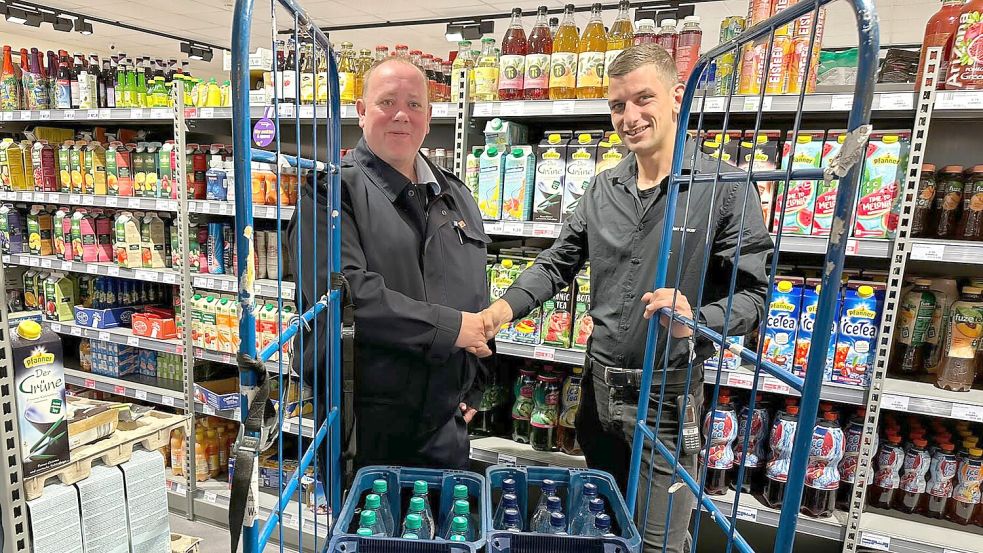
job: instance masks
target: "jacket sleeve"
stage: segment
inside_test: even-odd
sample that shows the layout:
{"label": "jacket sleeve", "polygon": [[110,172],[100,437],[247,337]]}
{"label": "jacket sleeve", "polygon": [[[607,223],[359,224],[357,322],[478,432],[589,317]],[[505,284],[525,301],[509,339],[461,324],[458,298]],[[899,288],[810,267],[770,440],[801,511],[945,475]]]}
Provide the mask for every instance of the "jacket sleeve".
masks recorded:
{"label": "jacket sleeve", "polygon": [[[768,282],[765,269],[768,255],[773,251],[773,243],[764,222],[756,185],[743,183],[733,188],[721,207],[719,223],[712,251],[716,269],[710,269],[720,275],[718,284],[724,291],[724,298],[702,307],[701,316],[707,326],[722,334],[735,336],[744,335],[753,330],[763,314]],[[743,237],[740,241],[740,257],[736,267],[736,280],[731,313],[726,331],[723,327],[728,300],[727,293],[735,265],[734,260],[738,252],[738,238],[743,232]]]}

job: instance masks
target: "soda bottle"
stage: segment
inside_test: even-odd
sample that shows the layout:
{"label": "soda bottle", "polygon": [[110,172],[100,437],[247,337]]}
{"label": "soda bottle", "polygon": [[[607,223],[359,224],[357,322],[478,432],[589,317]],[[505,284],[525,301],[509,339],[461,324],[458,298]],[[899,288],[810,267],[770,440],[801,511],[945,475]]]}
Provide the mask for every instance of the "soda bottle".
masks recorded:
{"label": "soda bottle", "polygon": [[552,50],[550,62],[549,100],[565,100],[577,98],[577,84],[579,39],[576,24],[574,18],[574,4],[566,4],[564,11],[564,16],[553,37]]}
{"label": "soda bottle", "polygon": [[844,435],[837,421],[837,412],[828,410],[815,427],[811,443],[807,468],[805,477],[801,513],[815,517],[831,517],[835,504],[836,493],[840,483],[838,467],[843,455],[844,447]]}
{"label": "soda bottle", "polygon": [[[473,82],[474,61],[471,57],[471,49],[472,43],[469,41],[460,41],[458,44],[458,53],[454,60],[452,65],[451,86],[451,102],[457,102],[460,94],[460,87],[459,72],[463,70],[466,71],[465,78],[465,82],[469,83]],[[377,58],[382,54],[377,53]]]}
{"label": "soda bottle", "polygon": [[598,491],[596,485],[589,483],[585,483],[582,490],[580,500],[576,507],[572,511],[570,519],[569,532],[572,535],[583,535],[585,526],[589,524],[592,520],[590,512],[590,502],[598,496]]}
{"label": "soda bottle", "polygon": [[550,374],[541,374],[538,378],[538,382],[534,394],[534,407],[529,419],[530,425],[529,441],[535,451],[559,451],[557,440],[557,421],[559,417],[559,400],[560,393],[559,378]]}
{"label": "soda bottle", "polygon": [[675,60],[678,37],[678,33],[676,28],[677,22],[675,19],[666,19],[662,21],[661,26],[656,36],[655,42],[664,48],[674,60]]}
{"label": "soda bottle", "polygon": [[402,538],[405,539],[421,539],[423,519],[419,514],[413,513],[409,513],[405,518],[403,527]]}
{"label": "soda bottle", "polygon": [[968,240],[983,241],[983,165],[976,165],[969,172],[966,178],[963,194],[963,218],[960,225],[963,230],[961,237]]}
{"label": "soda bottle", "polygon": [[897,333],[887,371],[894,376],[905,378],[913,378],[923,373],[925,368],[926,332],[931,324],[936,304],[936,296],[930,289],[932,283],[930,279],[915,279],[913,288],[905,294],[899,311]]}
{"label": "soda bottle", "polygon": [[504,493],[502,497],[493,520],[493,529],[500,530],[504,529],[504,522],[505,512],[508,510],[514,510],[518,511],[518,501],[517,496],[513,493]]}
{"label": "soda bottle", "polygon": [[683,18],[683,27],[678,37],[677,49],[675,58],[679,82],[686,83],[700,55],[700,51],[702,39],[702,31],[700,27],[700,17],[694,15]]}
{"label": "soda bottle", "polygon": [[934,204],[936,218],[935,233],[938,238],[946,238],[954,236],[962,207],[962,196],[964,187],[963,174],[963,167],[956,165],[944,166],[937,178],[938,187],[935,196]]}
{"label": "soda bottle", "polygon": [[657,33],[657,29],[655,25],[655,21],[651,19],[643,19],[636,22],[637,27],[633,37],[633,45],[637,46],[643,44],[652,43],[656,42]]}
{"label": "soda bottle", "polygon": [[377,510],[377,513],[381,518],[390,536],[394,536],[397,528],[395,526],[395,519],[388,496],[388,482],[384,479],[375,479],[372,485],[372,493],[380,497],[380,506]]}
{"label": "soda bottle", "polygon": [[498,96],[501,101],[518,100],[523,98],[523,83],[525,72],[524,64],[527,51],[526,35],[521,22],[521,8],[513,8],[510,25],[502,40],[499,64]]}
{"label": "soda bottle", "polygon": [[562,451],[570,455],[578,455],[582,453],[576,436],[575,421],[581,398],[582,367],[574,367],[570,375],[564,381],[561,393],[561,405],[557,428],[559,446]]}
{"label": "soda bottle", "polygon": [[868,491],[868,502],[871,506],[883,508],[890,508],[895,491],[899,485],[900,477],[899,472],[904,460],[904,454],[900,446],[901,438],[898,434],[888,434],[886,441],[881,443],[876,459],[877,470],[874,475],[872,483]]}
{"label": "soda bottle", "polygon": [[544,519],[548,518],[548,499],[556,495],[557,486],[554,480],[548,479],[544,479],[541,486],[541,494],[537,505],[530,520],[530,531],[536,531],[535,528],[540,528],[545,524]]}
{"label": "soda bottle", "polygon": [[983,449],[973,447],[968,449],[967,455],[959,460],[956,475],[956,483],[947,504],[946,519],[965,526],[975,519],[981,498],[981,481],[983,481]]}
{"label": "soda bottle", "polygon": [[979,348],[983,331],[983,298],[981,298],[981,288],[966,285],[961,291],[960,299],[952,304],[945,338],[946,347],[938,371],[937,387],[953,391],[968,391],[973,383],[977,369],[976,353]]}
{"label": "soda bottle", "polygon": [[546,498],[546,502],[535,512],[530,522],[530,531],[536,533],[550,533],[551,525],[551,519],[554,514],[562,514],[562,502],[560,498],[554,495],[551,495]]}
{"label": "soda bottle", "polygon": [[707,468],[705,486],[706,493],[712,495],[722,495],[726,493],[728,486],[727,482],[728,471],[734,467],[734,457],[733,442],[737,435],[737,419],[730,401],[729,390],[721,390],[717,408],[707,413],[704,419],[703,432],[709,442],[709,455],[704,457],[705,447],[700,449],[700,465],[706,464]]}
{"label": "soda bottle", "polygon": [[786,406],[785,411],[779,413],[771,430],[769,441],[771,452],[766,468],[765,483],[760,500],[771,508],[780,509],[782,504],[789,466],[793,440],[798,421],[799,406],[791,404]]}
{"label": "soda bottle", "polygon": [[[755,398],[755,407],[750,417],[750,429],[749,425],[749,409],[745,405],[740,411],[737,437],[734,442],[734,452],[735,462],[731,482],[731,487],[735,487],[742,457],[745,469],[741,492],[758,494],[763,484],[763,469],[767,460],[765,448],[768,439],[769,415],[767,407],[764,403],[762,395],[758,393]],[[743,451],[745,437],[750,431],[747,454],[744,458]]]}
{"label": "soda bottle", "polygon": [[954,453],[955,446],[951,443],[941,443],[932,457],[926,488],[926,492],[922,496],[918,511],[925,516],[938,519],[944,518],[946,505],[953,492],[954,480],[957,470],[957,459]]}
{"label": "soda bottle", "polygon": [[932,224],[933,207],[936,194],[936,165],[924,163],[922,167],[920,179],[916,193],[914,210],[912,215],[911,232],[912,237],[920,237],[927,236]]}
{"label": "soda bottle", "polygon": [[856,471],[859,461],[860,447],[862,439],[864,420],[866,412],[864,408],[859,408],[855,416],[851,418],[844,436],[844,453],[838,467],[840,478],[836,501],[836,508],[848,512],[850,499],[852,494],[856,475]]}
{"label": "soda bottle", "polygon": [[595,99],[604,97],[603,81],[605,56],[607,40],[602,17],[602,4],[594,3],[591,10],[591,17],[580,38],[577,63],[577,99]]}
{"label": "soda bottle", "polygon": [[547,6],[539,6],[537,10],[537,18],[528,38],[524,63],[523,97],[528,100],[544,100],[549,99],[550,59],[553,49],[553,39],[547,23]]}
{"label": "soda bottle", "polygon": [[604,92],[606,95],[609,83],[608,69],[611,64],[620,53],[632,45],[634,37],[634,31],[629,13],[630,3],[628,0],[620,0],[618,7],[618,12],[616,18],[609,31],[607,37],[605,57],[603,83]]}
{"label": "soda bottle", "polygon": [[529,443],[530,435],[530,419],[534,406],[533,398],[536,385],[536,375],[534,370],[528,369],[522,369],[514,387],[515,402],[512,408],[513,429],[512,440],[518,443]]}
{"label": "soda bottle", "polygon": [[909,514],[915,512],[921,501],[921,497],[926,489],[926,478],[931,462],[931,457],[926,449],[927,441],[921,437],[912,441],[905,453],[899,489],[895,494],[893,500],[893,508]]}
{"label": "soda bottle", "polygon": [[960,15],[965,0],[943,0],[941,9],[929,19],[925,29],[918,68],[915,74],[916,91],[920,90],[927,50],[932,47],[942,47],[938,77],[935,84],[938,90],[944,89],[944,82],[948,73],[948,61],[952,46],[952,40],[958,28]]}
{"label": "soda bottle", "polygon": [[[440,535],[446,538],[450,533],[450,525],[453,518],[459,515],[455,512],[457,511],[456,502],[461,501],[465,502],[465,507],[469,509],[468,498],[468,491],[467,486],[458,484],[453,487],[453,500],[450,508],[447,512],[440,527],[439,534]],[[469,513],[466,511],[465,515]]]}

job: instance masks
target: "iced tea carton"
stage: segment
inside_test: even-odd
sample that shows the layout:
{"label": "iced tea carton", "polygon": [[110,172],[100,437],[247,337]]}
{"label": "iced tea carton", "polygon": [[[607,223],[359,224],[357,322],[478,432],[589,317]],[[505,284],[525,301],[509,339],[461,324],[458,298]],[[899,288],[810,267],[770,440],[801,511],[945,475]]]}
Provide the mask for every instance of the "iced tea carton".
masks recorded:
{"label": "iced tea carton", "polygon": [[20,254],[25,253],[27,244],[25,239],[26,231],[26,222],[19,208],[12,204],[3,204],[0,208],[0,243],[3,253]]}
{"label": "iced tea carton", "polygon": [[504,173],[502,199],[502,220],[513,221],[529,221],[531,214],[535,173],[535,159],[532,146],[513,146],[508,156],[504,156]]}
{"label": "iced tea carton", "polygon": [[897,226],[902,179],[907,169],[908,147],[910,140],[910,132],[892,132],[890,133],[873,133],[869,140],[865,156],[862,174],[857,194],[856,220],[853,235],[858,238],[887,238],[893,236]]}
{"label": "iced tea carton", "polygon": [[115,240],[116,262],[120,267],[129,268],[142,268],[142,230],[140,220],[130,212],[120,212],[115,221]]}
{"label": "iced tea carton", "polygon": [[33,178],[29,184],[25,174],[25,165],[24,154],[21,143],[15,141],[9,138],[5,138],[0,144],[0,179],[4,190],[17,191],[34,190]]}
{"label": "iced tea carton", "polygon": [[[793,366],[793,373],[804,378],[808,362],[808,356],[811,349],[814,325],[821,287],[819,278],[807,278],[803,288],[802,299]],[[830,337],[827,347],[827,353],[835,349],[837,321],[839,317],[842,300],[842,295],[838,294]],[[824,364],[823,368],[825,375],[823,380],[829,380],[829,372]]]}
{"label": "iced tea carton", "polygon": [[[780,154],[779,141],[781,136],[779,131],[773,131],[761,130],[756,136],[753,131],[746,131],[740,144],[737,165],[740,169],[757,171],[774,170],[779,168]],[[757,186],[766,228],[770,228],[774,199],[775,181],[757,181]]]}
{"label": "iced tea carton", "polygon": [[[490,284],[490,295],[491,303],[502,297],[507,289],[514,283],[520,272],[518,265],[511,259],[504,259],[493,268]],[[504,323],[501,328],[497,338],[504,340],[511,340],[511,325],[508,323]]]}
{"label": "iced tea carton", "polygon": [[[540,343],[543,318],[542,316],[543,312],[541,308],[537,307],[524,317],[518,318],[511,323],[509,330],[509,334],[512,341],[519,343],[535,345]],[[533,261],[528,261],[525,266],[525,270],[529,268],[533,265]]]}
{"label": "iced tea carton", "polygon": [[876,340],[884,298],[885,288],[884,284],[859,281],[852,281],[847,284],[842,305],[838,327],[838,335],[832,370],[831,381],[837,383],[864,386],[869,384],[876,356]]}
{"label": "iced tea carton", "polygon": [[86,147],[85,160],[84,193],[88,194],[107,195],[106,150],[100,142],[96,141],[90,141]]}
{"label": "iced tea carton", "polygon": [[[773,224],[776,232],[780,230],[787,234],[807,235],[811,233],[815,203],[816,181],[808,179],[787,182],[779,181],[775,197]],[[820,168],[823,146],[823,132],[801,131],[795,141],[790,131],[783,146],[782,167],[787,169],[791,163],[792,170],[814,168]],[[783,204],[784,204],[784,219],[782,213]]]}
{"label": "iced tea carton", "polygon": [[39,140],[34,143],[31,151],[31,155],[34,181],[34,190],[44,192],[57,192],[59,187],[58,176],[57,157],[54,148],[49,144],[47,140]]}
{"label": "iced tea carton", "polygon": [[65,380],[61,338],[53,332],[45,329],[37,322],[28,320],[19,323],[11,334],[11,351],[13,358],[16,400],[22,464],[22,477],[27,478],[52,470],[69,462],[68,429],[68,414],[65,395]]}
{"label": "iced tea carton", "polygon": [[53,231],[53,219],[51,214],[47,211],[43,205],[33,205],[27,219],[28,252],[34,255],[48,256],[52,255],[53,249],[52,237]]}
{"label": "iced tea carton", "polygon": [[802,298],[802,291],[803,279],[798,277],[777,277],[772,295],[772,299],[767,311],[767,321],[763,338],[762,353],[764,359],[773,363],[789,372],[793,371],[794,359]]}
{"label": "iced tea carton", "polygon": [[159,198],[168,198],[172,197],[172,188],[174,185],[174,167],[172,164],[174,144],[173,140],[167,140],[160,148],[157,153],[157,181],[153,191],[155,196]]}
{"label": "iced tea carton", "polygon": [[573,285],[575,292],[574,323],[573,323],[571,348],[578,350],[586,350],[589,338],[593,330],[593,321],[589,312],[591,307],[591,286],[590,271],[589,266],[584,272],[578,274]]}
{"label": "iced tea carton", "polygon": [[556,223],[561,221],[561,203],[565,186],[566,172],[567,146],[572,133],[568,131],[547,131],[543,140],[537,147],[535,186],[533,197],[532,220],[539,222],[551,222]]}
{"label": "iced tea carton", "polygon": [[497,220],[502,218],[502,199],[504,171],[504,153],[495,146],[488,146],[479,159],[479,175],[478,186],[479,196],[478,205],[483,219],[490,220]]}
{"label": "iced tea carton", "polygon": [[113,225],[113,221],[106,213],[101,210],[93,210],[95,229],[96,233],[98,262],[111,262],[115,260],[115,254],[114,241],[115,235]]}
{"label": "iced tea carton", "polygon": [[567,150],[566,172],[564,182],[564,189],[561,207],[561,217],[565,217],[574,211],[591,183],[595,174],[598,155],[598,146],[603,136],[603,131],[586,131],[576,133],[574,138],[569,142]]}
{"label": "iced tea carton", "polygon": [[71,178],[71,193],[91,193],[91,191],[86,192],[85,177],[86,171],[85,154],[88,142],[84,140],[80,140],[74,142],[69,153],[69,163]]}
{"label": "iced tea carton", "polygon": [[53,272],[45,281],[45,301],[44,312],[47,319],[55,321],[75,321],[74,307],[76,303],[76,283],[67,273]]}
{"label": "iced tea carton", "polygon": [[36,287],[35,279],[39,271],[35,269],[31,269],[22,274],[22,279],[24,295],[24,301],[23,305],[25,310],[28,311],[36,310],[40,308],[39,296]]}
{"label": "iced tea carton", "polygon": [[545,302],[542,307],[542,322],[541,344],[568,349],[571,345],[571,335],[573,326],[574,312],[573,295],[569,286],[562,290],[555,296]]}
{"label": "iced tea carton", "polygon": [[117,196],[134,196],[132,149],[120,142],[112,142],[106,152],[107,194]]}
{"label": "iced tea carton", "polygon": [[58,150],[57,154],[59,173],[58,186],[58,191],[64,193],[70,193],[72,189],[71,158],[70,153],[74,146],[74,141],[68,140],[61,144]]}
{"label": "iced tea carton", "polygon": [[74,261],[85,262],[99,262],[99,253],[98,242],[95,225],[95,219],[94,215],[83,209],[77,209],[72,216],[72,238]]}

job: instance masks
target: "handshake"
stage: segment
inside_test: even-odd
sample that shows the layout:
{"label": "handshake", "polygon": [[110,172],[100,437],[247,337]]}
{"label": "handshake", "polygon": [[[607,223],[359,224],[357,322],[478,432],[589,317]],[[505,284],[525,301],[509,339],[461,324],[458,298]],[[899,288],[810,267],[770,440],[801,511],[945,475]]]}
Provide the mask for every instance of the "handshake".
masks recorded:
{"label": "handshake", "polygon": [[498,333],[501,326],[506,323],[511,321],[513,317],[512,309],[505,300],[497,300],[488,308],[478,313],[472,313],[462,312],[462,320],[459,334],[455,344],[458,348],[462,348],[480,358],[489,357],[492,353],[487,343]]}

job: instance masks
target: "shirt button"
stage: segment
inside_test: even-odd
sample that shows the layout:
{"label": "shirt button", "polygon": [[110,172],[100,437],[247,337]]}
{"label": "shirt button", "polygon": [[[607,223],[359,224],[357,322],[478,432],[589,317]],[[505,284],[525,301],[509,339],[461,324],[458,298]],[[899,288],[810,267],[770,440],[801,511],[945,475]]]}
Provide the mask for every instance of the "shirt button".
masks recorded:
{"label": "shirt button", "polygon": [[408,193],[409,198],[410,197],[414,197],[415,196],[415,192],[412,190],[411,189]]}
{"label": "shirt button", "polygon": [[631,260],[631,264],[636,265],[640,264],[641,261],[640,258],[634,257]]}
{"label": "shirt button", "polygon": [[643,224],[639,224],[637,227],[638,232],[639,231],[643,231],[644,230],[644,226]]}
{"label": "shirt button", "polygon": [[441,215],[445,215],[445,216],[447,215],[447,211],[445,210],[441,210]]}
{"label": "shirt button", "polygon": [[625,294],[625,298],[627,299],[631,299],[634,298],[634,292],[629,292]]}

